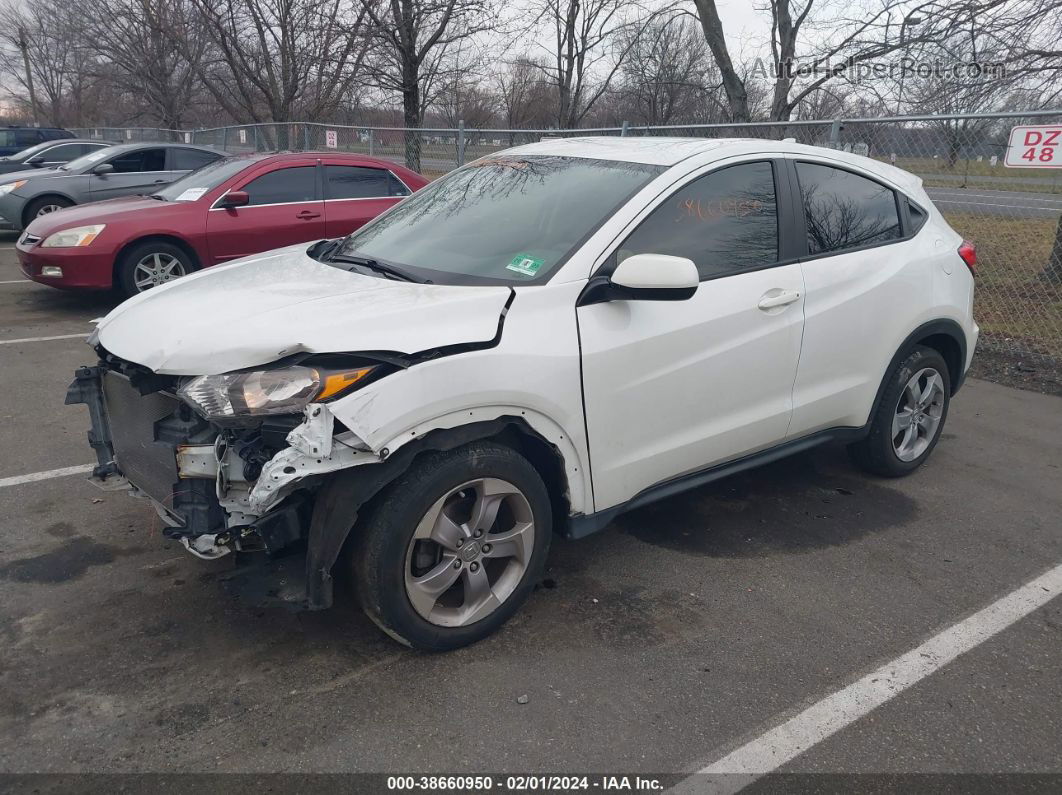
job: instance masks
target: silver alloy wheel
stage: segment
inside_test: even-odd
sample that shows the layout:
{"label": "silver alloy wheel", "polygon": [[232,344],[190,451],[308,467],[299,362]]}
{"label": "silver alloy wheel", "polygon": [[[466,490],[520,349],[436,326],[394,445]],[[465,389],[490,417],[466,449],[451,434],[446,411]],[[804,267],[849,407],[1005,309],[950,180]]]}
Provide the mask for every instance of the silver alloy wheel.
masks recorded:
{"label": "silver alloy wheel", "polygon": [[519,489],[506,481],[494,478],[480,478],[458,486],[436,501],[419,522],[407,550],[404,577],[407,596],[417,613],[432,624],[448,627],[466,626],[487,617],[511,596],[525,574],[534,550],[535,526],[530,503]]}
{"label": "silver alloy wheel", "polygon": [[36,217],[38,217],[58,211],[66,208],[62,205],[54,204],[46,204],[39,208]]}
{"label": "silver alloy wheel", "polygon": [[939,430],[945,402],[944,380],[935,368],[923,368],[910,378],[899,398],[892,424],[892,439],[895,453],[900,460],[910,462],[922,455],[932,442]]}
{"label": "silver alloy wheel", "polygon": [[180,277],[186,274],[185,266],[177,257],[164,253],[154,253],[144,256],[133,268],[133,281],[137,292],[142,292],[153,287]]}

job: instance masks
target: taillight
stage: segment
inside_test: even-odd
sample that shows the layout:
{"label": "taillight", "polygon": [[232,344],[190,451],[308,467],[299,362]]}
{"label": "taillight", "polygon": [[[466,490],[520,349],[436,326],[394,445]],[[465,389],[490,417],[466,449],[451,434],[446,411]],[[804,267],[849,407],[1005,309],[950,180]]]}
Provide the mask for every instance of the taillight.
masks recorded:
{"label": "taillight", "polygon": [[977,276],[977,256],[975,244],[965,239],[958,249],[958,253],[969,269],[973,276]]}

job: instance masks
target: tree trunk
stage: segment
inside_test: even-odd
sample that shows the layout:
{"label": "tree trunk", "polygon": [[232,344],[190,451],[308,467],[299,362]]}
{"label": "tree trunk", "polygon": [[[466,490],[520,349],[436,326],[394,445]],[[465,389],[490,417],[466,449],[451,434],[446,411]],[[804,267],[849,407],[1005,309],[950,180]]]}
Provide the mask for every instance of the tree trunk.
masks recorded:
{"label": "tree trunk", "polygon": [[405,156],[407,168],[419,173],[421,168],[420,134],[413,128],[419,128],[421,123],[420,110],[419,81],[406,85],[403,91],[403,105],[405,133]]}
{"label": "tree trunk", "polygon": [[749,122],[751,118],[745,86],[733,65],[725,40],[722,24],[718,14],[714,0],[694,0],[705,38],[720,72],[724,89],[727,96],[732,122]]}
{"label": "tree trunk", "polygon": [[1056,230],[1054,242],[1046,265],[1040,275],[1043,280],[1055,285],[1062,285],[1062,215],[1060,215]]}

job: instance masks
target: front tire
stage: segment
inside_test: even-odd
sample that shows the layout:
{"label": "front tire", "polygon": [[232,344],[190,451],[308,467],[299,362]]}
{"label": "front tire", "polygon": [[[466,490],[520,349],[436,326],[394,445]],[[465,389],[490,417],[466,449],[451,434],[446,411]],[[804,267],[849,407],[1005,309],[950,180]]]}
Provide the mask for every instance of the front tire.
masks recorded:
{"label": "front tire", "polygon": [[174,244],[161,240],[149,240],[134,246],[123,255],[118,265],[118,287],[127,296],[132,296],[151,288],[188,274],[196,270],[196,262],[184,249]]}
{"label": "front tire", "polygon": [[900,477],[908,474],[923,464],[939,441],[949,408],[951,391],[950,377],[946,362],[938,351],[924,346],[916,346],[893,370],[871,422],[869,436],[849,446],[849,452],[854,462],[868,472],[887,477]]}
{"label": "front tire", "polygon": [[544,482],[529,462],[509,447],[479,441],[451,451],[425,453],[381,495],[361,526],[354,529],[353,572],[362,608],[374,622],[395,639],[418,650],[443,651],[469,645],[493,633],[518,610],[540,578],[548,551],[552,529],[551,505]]}
{"label": "front tire", "polygon": [[33,200],[26,205],[25,216],[25,222],[24,226],[28,226],[32,221],[39,217],[73,206],[74,202],[62,197],[56,196],[45,196]]}

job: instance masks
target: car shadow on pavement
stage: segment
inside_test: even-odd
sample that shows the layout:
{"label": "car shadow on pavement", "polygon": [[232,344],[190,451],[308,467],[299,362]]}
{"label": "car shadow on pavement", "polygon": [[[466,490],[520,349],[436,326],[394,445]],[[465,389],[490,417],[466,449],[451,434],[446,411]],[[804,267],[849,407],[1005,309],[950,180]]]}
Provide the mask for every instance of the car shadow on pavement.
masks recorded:
{"label": "car shadow on pavement", "polygon": [[723,557],[757,557],[783,553],[796,553],[845,544],[870,534],[901,525],[914,518],[919,508],[914,500],[883,482],[863,476],[848,463],[843,447],[829,447],[801,454],[733,476],[677,497],[649,505],[619,517],[612,526],[644,542],[687,554]]}
{"label": "car shadow on pavement", "polygon": [[115,291],[84,291],[62,290],[40,285],[38,289],[29,288],[26,292],[15,297],[14,303],[22,309],[30,309],[52,319],[76,313],[92,312],[103,316],[124,300],[124,296]]}

